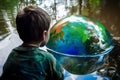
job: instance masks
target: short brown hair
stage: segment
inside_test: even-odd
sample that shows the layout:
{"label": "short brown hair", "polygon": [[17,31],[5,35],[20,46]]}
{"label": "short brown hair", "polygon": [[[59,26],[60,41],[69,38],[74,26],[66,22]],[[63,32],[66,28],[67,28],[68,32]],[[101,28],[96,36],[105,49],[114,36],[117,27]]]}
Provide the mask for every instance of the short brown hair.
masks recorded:
{"label": "short brown hair", "polygon": [[16,24],[17,30],[21,39],[25,42],[30,42],[41,41],[41,37],[39,36],[42,36],[44,30],[48,30],[49,29],[51,20],[49,14],[42,9],[36,6],[29,6],[27,7],[26,7],[21,11],[17,14],[16,19]]}

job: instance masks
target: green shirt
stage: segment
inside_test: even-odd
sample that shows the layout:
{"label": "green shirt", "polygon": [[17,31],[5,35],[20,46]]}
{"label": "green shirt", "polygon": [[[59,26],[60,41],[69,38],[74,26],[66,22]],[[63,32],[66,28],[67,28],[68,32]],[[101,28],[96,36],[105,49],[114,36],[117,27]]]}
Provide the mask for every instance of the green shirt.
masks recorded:
{"label": "green shirt", "polygon": [[56,59],[49,53],[38,48],[39,47],[34,47],[28,46],[30,47],[26,46],[28,47],[22,46],[20,46],[18,47],[14,49],[13,49],[8,58],[3,68],[3,73],[0,79],[1,80],[63,80],[62,68],[61,67],[56,61]]}

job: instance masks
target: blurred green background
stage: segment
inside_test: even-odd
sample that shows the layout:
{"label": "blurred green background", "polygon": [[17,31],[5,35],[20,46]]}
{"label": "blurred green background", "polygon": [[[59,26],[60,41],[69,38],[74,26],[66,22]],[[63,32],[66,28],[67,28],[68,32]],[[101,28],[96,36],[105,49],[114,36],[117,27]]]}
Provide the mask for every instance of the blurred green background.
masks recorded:
{"label": "blurred green background", "polygon": [[115,36],[120,36],[120,4],[120,0],[0,0],[0,40],[1,40],[12,31],[15,27],[15,20],[16,14],[19,10],[25,6],[30,5],[37,5],[45,9],[51,16],[53,21],[52,22],[53,24],[58,20],[68,15],[76,14],[85,15],[93,17],[97,19],[104,24],[114,37]]}

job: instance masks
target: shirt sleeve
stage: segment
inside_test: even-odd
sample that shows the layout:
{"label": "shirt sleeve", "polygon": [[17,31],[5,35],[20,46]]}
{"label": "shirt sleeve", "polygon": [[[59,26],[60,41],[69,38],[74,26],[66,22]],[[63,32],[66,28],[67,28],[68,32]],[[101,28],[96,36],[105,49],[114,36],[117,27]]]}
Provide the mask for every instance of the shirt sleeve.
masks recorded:
{"label": "shirt sleeve", "polygon": [[64,80],[63,73],[63,69],[61,65],[60,65],[52,54],[48,53],[48,57],[49,65],[48,63],[49,67],[49,71],[48,72],[50,73],[49,78],[52,78],[49,80]]}

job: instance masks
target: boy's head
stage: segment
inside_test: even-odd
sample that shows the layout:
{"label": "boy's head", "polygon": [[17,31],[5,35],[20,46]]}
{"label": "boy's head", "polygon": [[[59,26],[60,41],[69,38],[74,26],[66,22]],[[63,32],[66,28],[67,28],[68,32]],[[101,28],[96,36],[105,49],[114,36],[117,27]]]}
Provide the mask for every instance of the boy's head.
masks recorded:
{"label": "boy's head", "polygon": [[42,44],[46,42],[48,39],[47,40],[48,36],[48,32],[50,25],[51,20],[49,14],[42,9],[36,6],[29,6],[27,7],[26,7],[21,11],[17,14],[16,21],[17,30],[21,39],[22,39],[24,43],[29,43],[34,42],[32,43],[37,42],[35,43],[39,42],[42,42]]}

